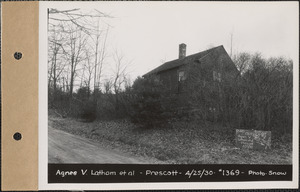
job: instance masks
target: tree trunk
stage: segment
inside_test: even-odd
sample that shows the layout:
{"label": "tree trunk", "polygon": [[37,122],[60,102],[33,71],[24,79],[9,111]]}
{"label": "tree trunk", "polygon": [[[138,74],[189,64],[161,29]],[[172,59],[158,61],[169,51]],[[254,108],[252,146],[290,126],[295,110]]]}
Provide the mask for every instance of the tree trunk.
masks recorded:
{"label": "tree trunk", "polygon": [[70,79],[71,77],[70,82],[70,87],[69,96],[71,100],[73,92],[73,87],[74,75],[75,71],[74,70],[74,56],[72,56],[71,61],[71,75]]}
{"label": "tree trunk", "polygon": [[54,64],[53,69],[54,67],[53,74],[53,99],[55,104],[56,100],[56,83],[57,79],[56,74],[56,53],[55,52],[54,57],[53,66]]}

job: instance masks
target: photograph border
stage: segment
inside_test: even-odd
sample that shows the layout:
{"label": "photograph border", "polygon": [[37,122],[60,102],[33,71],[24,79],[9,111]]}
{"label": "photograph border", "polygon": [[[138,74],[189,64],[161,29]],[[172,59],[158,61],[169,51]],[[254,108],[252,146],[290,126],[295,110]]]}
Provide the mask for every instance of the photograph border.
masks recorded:
{"label": "photograph border", "polygon": [[[299,113],[298,115],[299,107],[299,53],[297,59],[293,65],[293,165],[293,172],[292,181],[245,182],[196,182],[186,182],[146,183],[148,184],[140,183],[123,183],[83,184],[69,184],[71,183],[63,184],[48,184],[48,125],[47,126],[48,119],[48,95],[47,78],[47,65],[44,64],[48,57],[47,46],[47,42],[48,38],[47,33],[47,8],[52,7],[60,8],[65,7],[89,7],[95,4],[104,3],[102,2],[39,2],[39,63],[39,190],[68,190],[72,189],[81,190],[95,190],[99,189],[104,190],[131,190],[172,189],[275,189],[298,188],[299,172]],[[295,26],[295,29],[297,29],[299,34],[299,26]],[[190,2],[175,2],[178,3],[192,3]],[[208,2],[211,3],[219,3],[217,2]],[[297,41],[299,43],[299,35]],[[298,46],[298,54],[299,52],[299,44]]]}

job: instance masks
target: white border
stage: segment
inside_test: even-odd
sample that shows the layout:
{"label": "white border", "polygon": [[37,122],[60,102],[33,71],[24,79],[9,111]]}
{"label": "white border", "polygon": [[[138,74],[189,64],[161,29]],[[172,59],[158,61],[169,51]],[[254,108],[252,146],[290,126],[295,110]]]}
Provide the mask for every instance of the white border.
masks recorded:
{"label": "white border", "polygon": [[[290,182],[286,181],[258,182],[205,182],[163,183],[131,183],[99,184],[47,184],[48,172],[47,173],[48,165],[48,129],[47,125],[48,119],[48,110],[47,67],[47,8],[49,7],[53,8],[66,7],[70,8],[73,7],[91,7],[95,4],[104,3],[110,3],[108,2],[46,2],[40,1],[39,4],[39,190],[119,190],[166,189],[273,189],[294,188],[298,188],[298,169],[299,160],[298,162],[299,130],[299,113],[298,115],[299,107],[299,60],[299,55],[294,63],[293,70],[294,71],[293,78],[294,85],[293,90],[293,181]],[[147,3],[145,2],[127,2],[128,3]],[[299,6],[298,2],[293,2],[298,8]],[[196,3],[194,2],[176,2],[179,3]],[[201,2],[204,3],[221,3],[219,2]],[[299,35],[299,26],[298,24],[297,29]],[[299,37],[294,41],[299,42]],[[299,53],[299,44],[297,48]],[[167,2],[159,2],[163,4]],[[146,2],[148,3],[155,3],[153,2]],[[121,3],[127,3],[125,2],[118,2]],[[298,22],[299,23],[299,18],[297,18]],[[299,8],[298,9],[298,15],[299,13]]]}

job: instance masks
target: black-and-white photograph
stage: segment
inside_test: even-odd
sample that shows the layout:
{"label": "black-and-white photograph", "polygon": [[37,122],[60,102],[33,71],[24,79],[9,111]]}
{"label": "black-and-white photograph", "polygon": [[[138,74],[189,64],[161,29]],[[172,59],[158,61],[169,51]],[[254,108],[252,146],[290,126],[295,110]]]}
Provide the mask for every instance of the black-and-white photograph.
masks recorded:
{"label": "black-and-white photograph", "polygon": [[293,68],[298,55],[297,31],[295,29],[295,13],[289,4],[270,2],[261,3],[257,2],[151,2],[129,3],[121,2],[116,6],[100,2],[98,6],[48,8],[48,163],[55,164],[233,164],[293,165]]}

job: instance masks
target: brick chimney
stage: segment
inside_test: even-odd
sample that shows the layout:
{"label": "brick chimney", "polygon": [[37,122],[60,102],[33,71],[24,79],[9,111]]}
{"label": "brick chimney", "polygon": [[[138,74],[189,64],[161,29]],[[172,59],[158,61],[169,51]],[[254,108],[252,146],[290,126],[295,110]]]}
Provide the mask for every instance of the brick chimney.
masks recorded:
{"label": "brick chimney", "polygon": [[179,45],[179,59],[182,59],[186,57],[186,44],[182,43]]}

